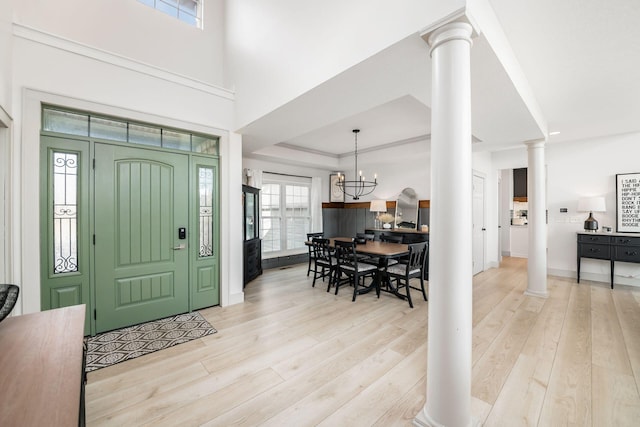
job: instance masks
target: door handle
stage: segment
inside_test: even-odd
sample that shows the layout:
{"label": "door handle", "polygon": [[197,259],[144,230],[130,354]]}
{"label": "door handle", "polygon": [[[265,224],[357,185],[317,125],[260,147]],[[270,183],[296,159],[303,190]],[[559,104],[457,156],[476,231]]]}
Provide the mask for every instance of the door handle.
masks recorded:
{"label": "door handle", "polygon": [[184,244],[179,244],[179,245],[172,248],[174,250],[179,250],[186,249],[186,245]]}

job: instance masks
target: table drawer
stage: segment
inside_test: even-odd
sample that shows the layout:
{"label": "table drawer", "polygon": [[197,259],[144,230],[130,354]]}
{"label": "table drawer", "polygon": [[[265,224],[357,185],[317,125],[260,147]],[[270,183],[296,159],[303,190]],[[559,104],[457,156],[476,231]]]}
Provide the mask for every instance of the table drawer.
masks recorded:
{"label": "table drawer", "polygon": [[611,247],[607,245],[595,244],[587,244],[585,243],[580,245],[580,256],[588,258],[610,259],[611,255]]}
{"label": "table drawer", "polygon": [[640,247],[632,247],[616,246],[614,250],[615,250],[615,260],[618,261],[627,262],[640,263]]}
{"label": "table drawer", "polygon": [[578,237],[578,242],[583,243],[593,243],[610,244],[612,236],[594,235],[583,234],[579,234]]}
{"label": "table drawer", "polygon": [[614,244],[622,246],[640,246],[640,237],[633,237],[617,236],[615,237],[614,238]]}

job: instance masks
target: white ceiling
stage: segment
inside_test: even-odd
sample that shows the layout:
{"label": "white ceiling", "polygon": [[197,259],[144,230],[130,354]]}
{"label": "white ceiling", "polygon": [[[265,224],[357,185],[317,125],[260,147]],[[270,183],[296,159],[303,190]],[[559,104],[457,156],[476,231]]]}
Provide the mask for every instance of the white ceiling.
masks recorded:
{"label": "white ceiling", "polygon": [[[603,2],[576,0],[539,0],[533,1],[489,0],[502,27],[547,122],[549,131],[562,132],[549,138],[550,143],[640,130],[640,24],[640,0],[610,0]],[[275,144],[338,158],[353,151],[353,128],[361,129],[358,139],[359,150],[423,138],[430,133],[430,60],[426,43],[416,34],[367,60],[242,129],[245,156]],[[472,47],[472,127],[477,149],[492,150],[521,146],[523,141],[540,138],[540,130],[488,42],[481,34]]]}

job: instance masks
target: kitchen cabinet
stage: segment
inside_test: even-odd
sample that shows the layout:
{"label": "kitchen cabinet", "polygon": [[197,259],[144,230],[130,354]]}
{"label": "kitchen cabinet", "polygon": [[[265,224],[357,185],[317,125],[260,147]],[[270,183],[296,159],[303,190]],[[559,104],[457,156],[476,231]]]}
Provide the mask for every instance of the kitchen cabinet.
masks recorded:
{"label": "kitchen cabinet", "polygon": [[514,201],[527,201],[527,168],[513,169],[513,179]]}

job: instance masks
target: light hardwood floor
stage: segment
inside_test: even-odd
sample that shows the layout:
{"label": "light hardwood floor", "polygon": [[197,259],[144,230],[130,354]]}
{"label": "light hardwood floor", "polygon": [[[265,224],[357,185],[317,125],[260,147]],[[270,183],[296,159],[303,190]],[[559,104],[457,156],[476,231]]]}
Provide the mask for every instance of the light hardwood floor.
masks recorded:
{"label": "light hardwood floor", "polygon": [[[406,302],[384,293],[378,301],[373,293],[359,296],[354,304],[347,287],[337,296],[327,293],[323,282],[312,288],[304,265],[268,271],[245,287],[245,303],[225,308],[216,307],[201,311],[219,333],[90,373],[86,390],[87,420],[88,426],[227,426],[231,425],[304,426],[408,426],[425,401],[428,305],[414,290],[414,310]],[[546,300],[522,295],[526,287],[526,259],[505,258],[500,268],[480,273],[473,280],[473,340],[472,413],[487,426],[537,425],[542,426],[640,426],[640,289],[618,286],[612,292],[605,284],[550,277],[547,285],[551,296]]]}

